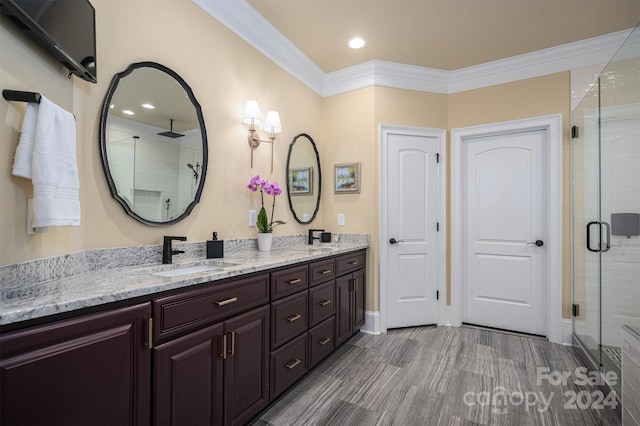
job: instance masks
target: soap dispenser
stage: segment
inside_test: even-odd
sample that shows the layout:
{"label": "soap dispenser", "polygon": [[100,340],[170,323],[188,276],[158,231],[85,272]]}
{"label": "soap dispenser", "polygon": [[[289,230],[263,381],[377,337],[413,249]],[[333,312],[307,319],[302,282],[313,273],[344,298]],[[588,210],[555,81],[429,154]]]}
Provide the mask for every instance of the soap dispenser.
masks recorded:
{"label": "soap dispenser", "polygon": [[212,239],[207,241],[207,258],[223,258],[224,252],[223,244],[223,240],[218,240],[217,236],[217,232],[213,232]]}

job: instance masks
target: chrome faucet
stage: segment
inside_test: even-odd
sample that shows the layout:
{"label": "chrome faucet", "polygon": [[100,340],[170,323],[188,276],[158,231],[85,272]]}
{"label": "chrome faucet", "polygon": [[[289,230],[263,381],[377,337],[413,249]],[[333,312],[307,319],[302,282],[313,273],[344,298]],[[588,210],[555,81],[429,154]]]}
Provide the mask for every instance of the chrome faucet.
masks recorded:
{"label": "chrome faucet", "polygon": [[324,229],[311,229],[309,230],[308,239],[308,245],[313,245],[315,239],[316,240],[320,240],[320,237],[318,237],[314,236],[314,232],[324,232]]}
{"label": "chrome faucet", "polygon": [[181,254],[185,252],[182,250],[173,250],[172,245],[172,241],[176,240],[177,241],[185,241],[188,239],[182,235],[182,237],[170,236],[163,236],[163,257],[162,264],[172,264],[172,255],[177,254]]}

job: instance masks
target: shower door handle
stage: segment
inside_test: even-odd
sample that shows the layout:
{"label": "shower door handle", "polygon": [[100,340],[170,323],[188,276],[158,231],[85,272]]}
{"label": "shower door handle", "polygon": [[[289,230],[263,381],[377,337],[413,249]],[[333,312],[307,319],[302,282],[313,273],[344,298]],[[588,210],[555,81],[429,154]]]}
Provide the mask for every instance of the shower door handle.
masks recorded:
{"label": "shower door handle", "polygon": [[[611,240],[611,233],[610,224],[606,222],[601,222],[601,226],[604,225],[606,229],[606,245],[604,249],[601,248],[601,252],[607,252],[610,250],[611,246],[610,244]],[[602,231],[601,234],[602,236]]]}
{"label": "shower door handle", "polygon": [[[586,247],[589,251],[597,253],[602,252],[608,252],[611,247],[610,243],[611,237],[610,224],[606,222],[592,221],[587,224],[586,229]],[[598,225],[598,248],[596,249],[591,248],[591,227],[594,225]],[[606,241],[605,246],[606,247],[602,248],[603,234],[602,230],[603,224],[606,230]]]}

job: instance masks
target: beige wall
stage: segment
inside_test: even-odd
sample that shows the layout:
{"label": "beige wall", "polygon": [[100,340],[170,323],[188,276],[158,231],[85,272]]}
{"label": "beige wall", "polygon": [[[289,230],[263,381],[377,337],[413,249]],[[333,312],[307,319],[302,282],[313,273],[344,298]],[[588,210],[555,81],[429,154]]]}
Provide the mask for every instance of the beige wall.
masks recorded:
{"label": "beige wall", "polygon": [[[255,237],[255,229],[247,227],[247,210],[259,207],[259,198],[244,188],[253,172],[249,170],[249,149],[246,142],[246,127],[239,121],[245,101],[250,98],[258,99],[263,110],[278,109],[284,129],[277,139],[273,179],[285,184],[285,168],[288,145],[296,134],[304,132],[313,136],[320,154],[323,174],[321,209],[312,226],[336,232],[370,234],[367,310],[378,310],[379,267],[378,238],[378,131],[380,124],[399,125],[447,129],[561,112],[568,135],[570,99],[569,72],[450,95],[444,95],[380,87],[370,87],[323,99],[306,87],[205,13],[190,0],[153,1],[137,0],[91,0],[97,13],[99,83],[94,85],[75,78],[67,80],[65,71],[4,19],[0,20],[0,85],[4,88],[39,91],[76,115],[78,124],[78,158],[81,186],[82,225],[78,228],[52,229],[45,235],[26,236],[26,200],[32,193],[30,181],[10,176],[23,105],[0,102],[0,113],[4,119],[0,125],[0,187],[2,196],[0,266],[26,260],[94,248],[157,244],[165,234],[186,235],[190,241],[203,241],[216,229],[222,239]],[[129,218],[110,195],[102,169],[97,138],[101,105],[112,75],[123,70],[131,63],[145,60],[159,62],[173,69],[189,83],[202,107],[209,140],[209,167],[201,202],[184,221],[169,227],[149,227]],[[361,193],[337,195],[333,193],[333,164],[355,161],[361,162]],[[570,175],[568,142],[565,138],[565,189],[564,305],[566,318],[570,301],[569,179]],[[276,218],[289,222],[276,230],[276,235],[304,234],[309,227],[297,224],[288,210],[286,198],[280,197],[276,207]],[[256,153],[256,171],[265,177],[269,167],[269,146],[261,146]],[[337,213],[345,213],[345,227],[337,226]]]}

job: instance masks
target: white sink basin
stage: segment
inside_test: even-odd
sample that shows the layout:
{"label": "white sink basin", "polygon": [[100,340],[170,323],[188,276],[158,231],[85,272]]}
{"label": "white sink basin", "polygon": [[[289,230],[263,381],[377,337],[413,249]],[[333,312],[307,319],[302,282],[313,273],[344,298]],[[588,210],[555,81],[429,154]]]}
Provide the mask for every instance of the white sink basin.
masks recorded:
{"label": "white sink basin", "polygon": [[174,277],[192,274],[214,271],[222,269],[223,268],[219,266],[205,265],[199,265],[201,266],[196,266],[184,268],[178,268],[160,272],[153,273],[153,275],[167,277]]}

